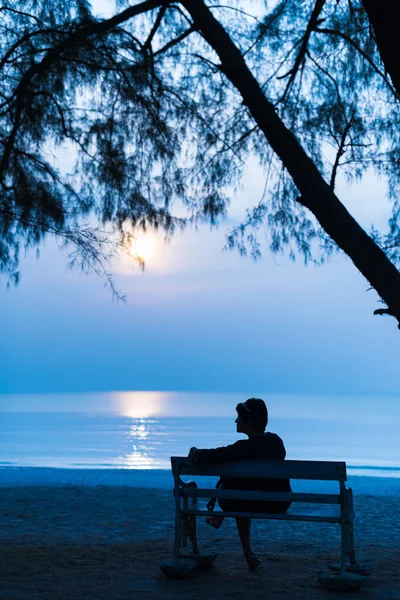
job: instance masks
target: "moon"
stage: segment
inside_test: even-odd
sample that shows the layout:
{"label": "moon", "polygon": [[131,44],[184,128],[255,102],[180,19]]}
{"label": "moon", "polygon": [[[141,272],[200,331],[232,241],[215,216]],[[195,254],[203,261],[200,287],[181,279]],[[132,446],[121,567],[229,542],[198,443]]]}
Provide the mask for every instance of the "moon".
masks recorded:
{"label": "moon", "polygon": [[147,235],[141,235],[132,240],[131,250],[131,254],[136,258],[146,263],[149,259],[153,258],[154,254],[154,241]]}

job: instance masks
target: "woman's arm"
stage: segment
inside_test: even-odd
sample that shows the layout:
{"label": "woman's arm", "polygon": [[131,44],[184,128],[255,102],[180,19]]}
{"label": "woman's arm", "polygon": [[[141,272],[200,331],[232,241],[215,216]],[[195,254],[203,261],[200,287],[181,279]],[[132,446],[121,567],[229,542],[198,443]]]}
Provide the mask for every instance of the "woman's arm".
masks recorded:
{"label": "woman's arm", "polygon": [[[192,458],[193,464],[197,465],[206,464],[214,464],[222,462],[227,462],[246,458],[246,451],[247,447],[246,440],[239,440],[233,444],[226,446],[213,449],[198,449],[192,448],[188,456]],[[194,451],[191,455],[192,449]]]}

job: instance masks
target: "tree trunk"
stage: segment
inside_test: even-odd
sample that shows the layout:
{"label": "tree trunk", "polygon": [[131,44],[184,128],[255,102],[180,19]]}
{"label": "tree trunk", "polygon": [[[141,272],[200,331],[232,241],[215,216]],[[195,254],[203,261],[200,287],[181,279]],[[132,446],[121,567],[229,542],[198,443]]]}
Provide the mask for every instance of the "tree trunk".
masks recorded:
{"label": "tree trunk", "polygon": [[239,91],[247,107],[273,149],[282,161],[300,192],[299,202],[313,213],[323,228],[343,251],[351,258],[355,265],[375,289],[388,307],[388,313],[396,317],[400,325],[400,273],[383,252],[350,214],[324,180],[314,163],[308,156],[292,132],[287,128],[263,93],[258,83],[248,68],[240,51],[234,44],[229,35],[223,27],[214,17],[202,0],[181,0],[181,3],[191,15],[195,25],[220,58],[222,71]]}
{"label": "tree trunk", "polygon": [[377,44],[385,69],[388,73],[397,92],[400,98],[400,67],[399,63],[400,51],[400,38],[399,34],[400,16],[400,5],[399,0],[361,0],[375,34]]}

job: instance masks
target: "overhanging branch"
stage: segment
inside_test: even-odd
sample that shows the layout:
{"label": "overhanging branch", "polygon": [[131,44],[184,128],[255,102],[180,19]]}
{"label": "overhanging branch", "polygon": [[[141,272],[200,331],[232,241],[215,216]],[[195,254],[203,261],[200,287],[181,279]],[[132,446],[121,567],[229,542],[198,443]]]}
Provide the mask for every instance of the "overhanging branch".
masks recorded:
{"label": "overhanging branch", "polygon": [[340,37],[344,40],[356,50],[368,63],[375,72],[381,77],[392,93],[395,97],[399,98],[399,95],[395,88],[393,87],[388,78],[378,67],[368,54],[348,35],[340,31],[327,28],[318,28],[314,29],[316,33],[321,33]]}
{"label": "overhanging branch", "polygon": [[79,28],[46,53],[42,60],[38,63],[34,63],[23,75],[14,93],[10,99],[14,101],[16,108],[13,126],[10,134],[5,142],[5,150],[0,162],[0,178],[2,178],[8,166],[9,159],[11,154],[20,124],[24,106],[24,97],[33,79],[37,75],[43,75],[54,64],[61,58],[62,54],[71,48],[81,45],[90,37],[96,35],[101,35],[111,30],[126,21],[138,15],[152,10],[166,3],[166,0],[147,0],[137,5],[130,7],[109,19],[101,21],[94,21]]}
{"label": "overhanging branch", "polygon": [[289,76],[289,80],[287,84],[283,95],[280,102],[284,102],[292,87],[299,70],[303,68],[304,62],[306,55],[311,34],[322,21],[319,16],[325,4],[325,0],[316,0],[314,7],[305,32],[303,36],[300,48],[292,68],[285,76],[285,77]]}
{"label": "overhanging branch", "polygon": [[325,231],[344,252],[351,258],[355,265],[376,290],[400,324],[400,273],[385,254],[350,214],[333,192],[323,178],[315,164],[306,153],[295,136],[285,125],[276,112],[273,105],[265,96],[259,84],[248,68],[241,53],[221,24],[216,20],[203,0],[181,0],[205,39],[219,56],[223,71],[232,83],[238,90],[255,121],[291,176],[300,193],[298,201],[312,212]]}

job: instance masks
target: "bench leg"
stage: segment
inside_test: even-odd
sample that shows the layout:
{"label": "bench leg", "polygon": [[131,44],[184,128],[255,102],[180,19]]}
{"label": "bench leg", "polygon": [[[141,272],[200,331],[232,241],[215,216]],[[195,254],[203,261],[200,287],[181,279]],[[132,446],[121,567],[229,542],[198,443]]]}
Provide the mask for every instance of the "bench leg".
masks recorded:
{"label": "bench leg", "polygon": [[181,526],[181,542],[182,546],[186,548],[187,546],[187,541],[189,536],[190,539],[190,517],[186,515],[182,515]]}
{"label": "bench leg", "polygon": [[349,555],[350,557],[350,564],[353,566],[357,566],[358,563],[357,563],[355,555],[354,542],[354,531],[353,522],[351,522],[350,527],[349,533],[350,549]]}
{"label": "bench leg", "polygon": [[189,517],[189,537],[192,545],[192,549],[193,553],[198,554],[199,554],[198,546],[197,545],[197,536],[196,519],[196,515],[193,515]]}
{"label": "bench leg", "polygon": [[341,557],[340,570],[340,574],[344,575],[346,572],[346,566],[349,554],[350,548],[350,523],[346,522],[341,524]]}
{"label": "bench leg", "polygon": [[353,521],[348,523],[344,523],[341,527],[341,555],[340,572],[343,573],[345,572],[349,561],[350,565],[348,570],[352,571],[354,567],[359,568],[355,555],[354,542],[354,534]]}
{"label": "bench leg", "polygon": [[353,520],[347,520],[341,523],[341,559],[340,564],[328,564],[328,568],[335,573],[328,574],[323,571],[317,576],[321,584],[328,589],[346,591],[354,591],[359,589],[362,585],[368,581],[372,567],[362,566],[358,565],[355,558],[353,524]]}
{"label": "bench leg", "polygon": [[175,534],[173,550],[173,555],[176,560],[180,559],[179,558],[179,552],[181,544],[182,535],[181,524],[181,518],[180,511],[176,510],[175,511]]}

